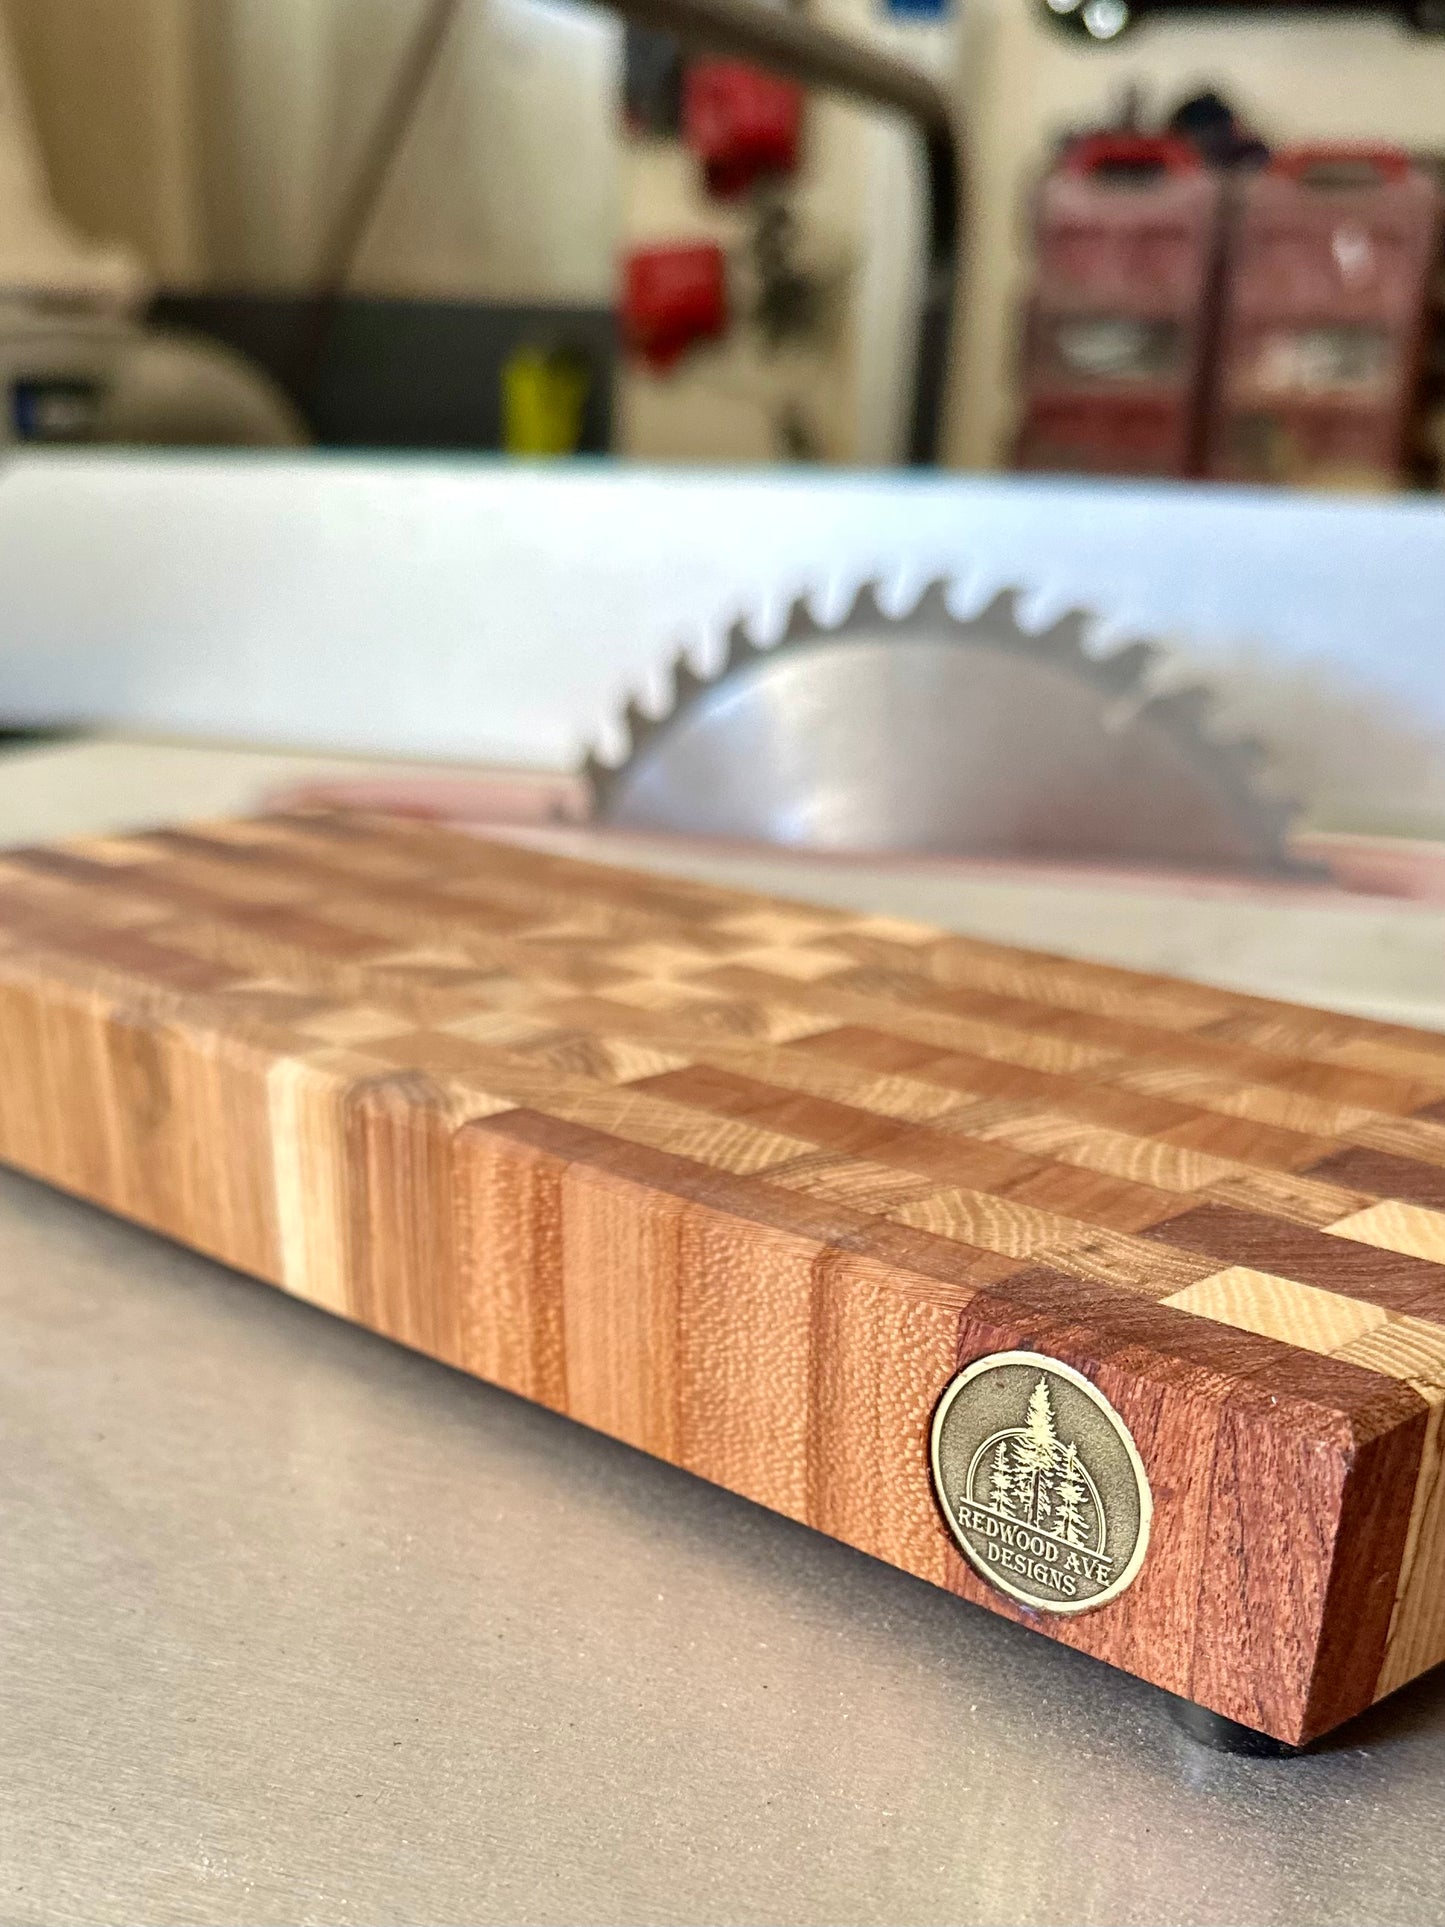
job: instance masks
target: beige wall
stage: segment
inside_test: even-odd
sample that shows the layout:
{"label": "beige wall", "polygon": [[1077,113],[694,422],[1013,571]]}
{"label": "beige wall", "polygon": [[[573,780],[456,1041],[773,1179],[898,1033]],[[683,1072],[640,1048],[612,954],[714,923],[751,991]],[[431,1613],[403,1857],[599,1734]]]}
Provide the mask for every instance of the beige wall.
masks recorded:
{"label": "beige wall", "polygon": [[1388,22],[1333,22],[1321,17],[1145,25],[1111,48],[1095,48],[1066,39],[1037,17],[1036,0],[971,0],[973,16],[962,64],[962,94],[970,119],[974,169],[968,323],[957,364],[950,442],[954,458],[964,466],[988,466],[998,461],[1014,408],[1013,321],[1026,263],[1025,196],[1056,131],[1106,117],[1125,85],[1140,85],[1150,106],[1163,107],[1208,84],[1223,89],[1272,142],[1328,138],[1389,139],[1415,148],[1445,150],[1445,44],[1409,35]]}
{"label": "beige wall", "polygon": [[[318,243],[423,0],[0,0],[12,30],[59,205],[81,229],[132,241],[161,279],[254,288],[305,286],[317,258]],[[368,291],[433,296],[607,300],[612,288],[616,190],[613,88],[616,31],[601,12],[534,0],[469,0],[377,216],[355,282]]]}
{"label": "beige wall", "polygon": [[199,270],[203,249],[198,203],[199,155],[193,140],[195,124],[192,0],[2,0],[0,18],[9,27],[55,201],[81,231],[95,238],[128,243],[166,280],[187,280]]}

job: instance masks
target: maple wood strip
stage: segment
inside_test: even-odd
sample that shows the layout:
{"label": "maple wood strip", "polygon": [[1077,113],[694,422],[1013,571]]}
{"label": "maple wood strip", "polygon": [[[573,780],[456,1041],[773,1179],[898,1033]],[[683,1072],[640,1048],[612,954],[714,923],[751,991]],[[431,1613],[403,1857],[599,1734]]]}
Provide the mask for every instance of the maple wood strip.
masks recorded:
{"label": "maple wood strip", "polygon": [[1390,1313],[1379,1305],[1236,1264],[1223,1269],[1171,1295],[1163,1302],[1217,1322],[1270,1337],[1328,1356],[1339,1353],[1353,1341],[1389,1321]]}

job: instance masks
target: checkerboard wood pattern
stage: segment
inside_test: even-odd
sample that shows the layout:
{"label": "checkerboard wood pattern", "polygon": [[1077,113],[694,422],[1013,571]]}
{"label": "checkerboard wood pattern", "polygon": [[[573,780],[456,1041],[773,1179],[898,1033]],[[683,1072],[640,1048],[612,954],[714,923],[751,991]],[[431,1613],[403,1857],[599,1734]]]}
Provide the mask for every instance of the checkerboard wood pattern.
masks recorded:
{"label": "checkerboard wood pattern", "polygon": [[[1316,1735],[1445,1657],[1445,1037],[1009,948],[917,926],[603,868],[396,820],[295,814],[9,852],[0,862],[0,1157],[303,1297],[639,1446],[1051,1636],[1287,1741]],[[1056,1355],[1098,1384],[1136,1438],[1155,1496],[1153,1540],[1139,1579],[1111,1604],[1070,1619],[1041,1615],[993,1590],[966,1565],[933,1502],[925,1443],[933,1406],[962,1363],[1015,1346]]]}

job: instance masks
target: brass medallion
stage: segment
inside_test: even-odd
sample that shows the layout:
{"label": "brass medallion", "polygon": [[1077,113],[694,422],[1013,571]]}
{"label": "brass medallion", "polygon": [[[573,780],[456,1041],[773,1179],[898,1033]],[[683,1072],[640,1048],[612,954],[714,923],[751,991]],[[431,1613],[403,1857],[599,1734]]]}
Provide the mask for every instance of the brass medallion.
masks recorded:
{"label": "brass medallion", "polygon": [[1039,1353],[1012,1351],[978,1358],[950,1383],[937,1408],[931,1432],[934,1487],[945,1515],[970,1564],[992,1584],[1033,1609],[1072,1614],[1101,1606],[1121,1594],[1137,1576],[1147,1549],[1152,1511],[1149,1483],[1133,1440],[1121,1417],[1092,1383],[1074,1368]]}

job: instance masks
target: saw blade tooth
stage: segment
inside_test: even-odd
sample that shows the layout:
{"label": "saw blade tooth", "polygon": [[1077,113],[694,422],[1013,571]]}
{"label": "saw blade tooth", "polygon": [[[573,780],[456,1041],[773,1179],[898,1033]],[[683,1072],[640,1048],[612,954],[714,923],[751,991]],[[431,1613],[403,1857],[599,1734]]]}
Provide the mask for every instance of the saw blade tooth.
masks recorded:
{"label": "saw blade tooth", "polygon": [[705,685],[705,680],[694,668],[685,650],[679,650],[671,665],[672,701],[674,709],[690,699]]}
{"label": "saw blade tooth", "polygon": [[815,637],[823,632],[823,626],[817,621],[807,596],[799,595],[790,605],[786,626],[780,640],[782,644],[790,644]]}
{"label": "saw blade tooth", "polygon": [[594,748],[589,746],[585,753],[579,773],[591,796],[591,814],[596,817],[604,806],[617,770],[600,759]]}
{"label": "saw blade tooth", "polygon": [[761,653],[752,637],[745,620],[739,619],[733,623],[727,632],[723,671],[730,672],[744,666]]}
{"label": "saw blade tooth", "polygon": [[887,620],[878,601],[878,582],[871,578],[860,585],[849,609],[838,626],[842,629],[873,626],[879,622]]}
{"label": "saw blade tooth", "polygon": [[656,720],[647,714],[635,697],[628,697],[623,714],[630,739],[629,754],[646,742],[659,726]]}
{"label": "saw blade tooth", "polygon": [[1097,686],[1112,693],[1121,693],[1141,686],[1150,669],[1161,653],[1157,645],[1142,641],[1131,641],[1104,657],[1088,658],[1092,677]]}
{"label": "saw blade tooth", "polygon": [[1077,658],[1084,656],[1083,640],[1092,618],[1090,611],[1075,607],[1067,610],[1053,622],[1033,635],[1034,646],[1042,652],[1064,657]]}
{"label": "saw blade tooth", "polygon": [[961,627],[968,628],[1004,629],[1021,639],[1025,633],[1019,619],[1018,606],[1021,591],[1016,585],[1009,585],[998,590],[983,607]]}
{"label": "saw blade tooth", "polygon": [[957,620],[949,606],[947,598],[951,583],[947,577],[937,577],[925,584],[903,621],[911,628],[920,628],[932,625],[957,626]]}

